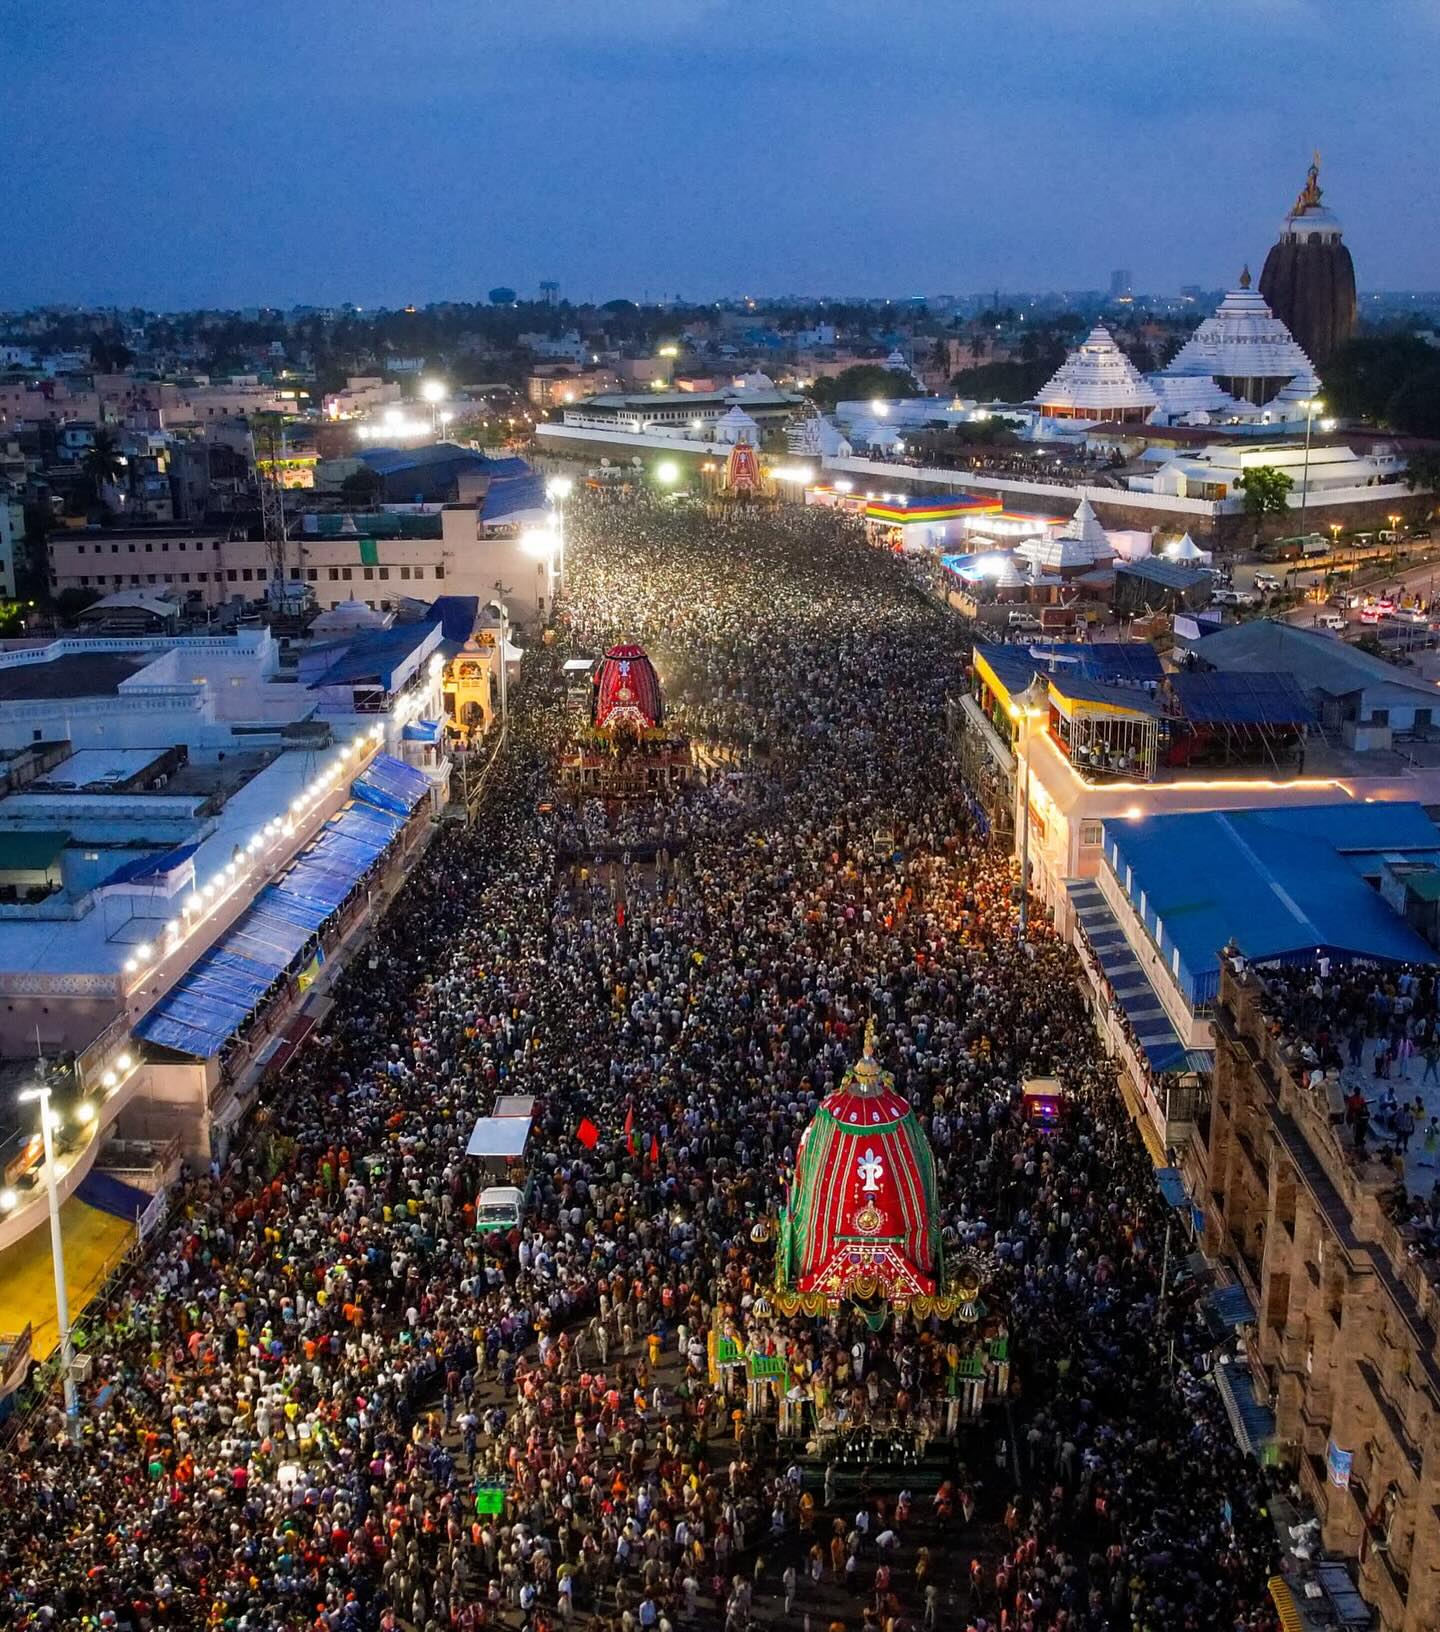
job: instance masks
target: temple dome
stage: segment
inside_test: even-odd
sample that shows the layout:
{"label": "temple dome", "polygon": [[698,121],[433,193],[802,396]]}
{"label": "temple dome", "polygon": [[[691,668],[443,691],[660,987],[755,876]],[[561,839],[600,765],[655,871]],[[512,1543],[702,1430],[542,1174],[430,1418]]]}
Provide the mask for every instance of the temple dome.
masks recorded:
{"label": "temple dome", "polygon": [[1311,361],[1282,320],[1275,315],[1260,292],[1252,289],[1248,267],[1213,315],[1204,320],[1162,373],[1164,377],[1207,376],[1232,396],[1258,404],[1269,400],[1289,381],[1300,375],[1314,376]]}
{"label": "temple dome", "polygon": [[848,1297],[897,1303],[934,1295],[942,1274],[933,1151],[912,1109],[873,1055],[873,1028],[867,1031],[864,1055],[822,1103],[801,1139],[788,1206],[782,1211],[778,1271],[779,1285],[802,1295],[816,1295],[832,1303]]}
{"label": "temple dome", "polygon": [[1156,395],[1103,325],[1096,325],[1082,344],[1074,350],[1035,399],[1043,414],[1056,418],[1135,421],[1143,420],[1157,405]]}
{"label": "temple dome", "polygon": [[634,731],[652,730],[663,722],[664,708],[659,678],[653,664],[641,646],[634,644],[619,644],[608,650],[594,673],[592,702],[592,725],[599,730],[628,729]]}

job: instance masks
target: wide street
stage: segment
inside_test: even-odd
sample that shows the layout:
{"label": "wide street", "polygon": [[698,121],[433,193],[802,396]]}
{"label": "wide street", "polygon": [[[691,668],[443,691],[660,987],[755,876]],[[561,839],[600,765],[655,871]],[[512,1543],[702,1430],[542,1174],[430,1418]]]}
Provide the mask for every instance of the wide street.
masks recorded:
{"label": "wide street", "polygon": [[[752,1620],[950,1625],[1002,1610],[1029,1627],[1274,1626],[1264,1587],[1274,1550],[1261,1473],[1236,1450],[1184,1295],[1159,1299],[1165,1212],[1142,1144],[1103,1075],[1068,951],[1039,926],[1028,946],[1016,939],[1011,863],[970,834],[943,745],[942,701],[963,679],[964,631],[844,518],[796,508],[739,517],[637,502],[575,507],[560,638],[526,658],[509,745],[474,826],[433,845],[356,963],[292,1083],[219,1176],[190,1183],[152,1257],[95,1323],[83,1444],[72,1448],[56,1420],[0,1460],[0,1559],[11,1625],[66,1624],[140,1602],[150,1625],[263,1627],[326,1626],[743,1626]],[[932,1417],[943,1377],[944,1323],[764,1313],[773,1249],[754,1229],[781,1201],[801,1134],[874,1021],[879,1055],[931,1141],[943,1237],[988,1263],[984,1298],[1013,1336],[1012,1393],[922,1470],[860,1465],[830,1477],[801,1443],[777,1457],[773,1421],[712,1384],[705,1339],[719,1321],[767,1338],[803,1400],[838,1397],[852,1427]],[[664,805],[568,805],[555,785],[555,753],[576,728],[555,679],[560,659],[626,638],[654,651],[678,728],[728,771]],[[538,1096],[530,1209],[508,1237],[474,1233],[467,1131],[500,1091]],[[623,897],[556,860],[562,846],[659,823],[668,861],[626,881]],[[1042,1134],[1021,1114],[1019,1082],[1051,1073],[1068,1086],[1062,1124]]]}

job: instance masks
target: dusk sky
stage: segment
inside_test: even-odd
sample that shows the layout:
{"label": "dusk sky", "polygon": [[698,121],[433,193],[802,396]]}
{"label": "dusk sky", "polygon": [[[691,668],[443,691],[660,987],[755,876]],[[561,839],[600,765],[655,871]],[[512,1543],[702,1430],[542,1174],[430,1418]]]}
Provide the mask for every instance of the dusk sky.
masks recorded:
{"label": "dusk sky", "polygon": [[353,300],[365,305],[479,298],[500,282],[532,295],[545,277],[574,299],[767,293],[886,294],[1099,287],[1124,266],[1142,291],[1229,285],[1245,260],[1257,269],[1318,145],[1327,200],[1342,219],[1362,289],[1435,288],[1440,247],[1433,145],[1440,9],[1428,0],[523,0],[326,0],[258,5],[230,0],[0,0],[1,308],[52,300],[171,307]]}

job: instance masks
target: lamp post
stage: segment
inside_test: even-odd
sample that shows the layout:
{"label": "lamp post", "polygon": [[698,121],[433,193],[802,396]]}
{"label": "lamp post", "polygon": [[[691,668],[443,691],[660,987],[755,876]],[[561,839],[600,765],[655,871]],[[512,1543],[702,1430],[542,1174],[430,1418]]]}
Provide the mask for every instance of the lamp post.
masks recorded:
{"label": "lamp post", "polygon": [[555,506],[559,541],[556,559],[556,592],[564,592],[564,558],[565,540],[564,531],[566,502],[573,491],[574,481],[570,476],[560,475],[551,478],[547,484],[547,493]]}
{"label": "lamp post", "polygon": [[[500,617],[499,682],[502,741],[508,736],[508,684],[506,651],[510,626],[508,604],[500,599],[495,599],[488,604]],[[497,580],[495,586],[498,593],[504,595],[511,592]]]}
{"label": "lamp post", "polygon": [[77,1391],[73,1375],[74,1355],[70,1323],[59,1196],[57,1189],[50,1088],[43,1083],[20,1091],[18,1097],[21,1103],[35,1102],[39,1104],[47,1187],[57,1321],[60,1341],[63,1395],[67,1427],[71,1438],[78,1442],[80,1435]]}
{"label": "lamp post", "polygon": [[1303,560],[1306,517],[1308,505],[1308,470],[1313,422],[1316,414],[1323,412],[1324,404],[1322,399],[1312,398],[1302,399],[1299,405],[1306,411],[1306,428],[1302,474],[1300,516],[1301,549]]}
{"label": "lamp post", "polygon": [[447,389],[443,381],[431,379],[424,382],[421,388],[422,397],[430,404],[432,436],[436,434],[437,424],[438,404],[446,398]]}
{"label": "lamp post", "polygon": [[1012,718],[1022,725],[1021,738],[1024,751],[1024,772],[1022,817],[1020,897],[1018,919],[1019,936],[1023,943],[1028,933],[1030,872],[1029,830],[1030,826],[1030,750],[1033,721],[1046,715],[1048,704],[1048,688],[1037,674],[1011,707]]}

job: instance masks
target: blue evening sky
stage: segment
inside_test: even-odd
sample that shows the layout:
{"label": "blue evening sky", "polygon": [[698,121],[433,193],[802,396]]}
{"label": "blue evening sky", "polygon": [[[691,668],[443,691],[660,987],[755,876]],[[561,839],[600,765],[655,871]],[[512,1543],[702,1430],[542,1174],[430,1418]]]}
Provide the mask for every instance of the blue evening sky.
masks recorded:
{"label": "blue evening sky", "polygon": [[1341,216],[1363,288],[1434,288],[1440,239],[1433,143],[1440,7],[1428,0],[509,0],[0,0],[0,308],[50,299],[166,307],[351,300],[364,304],[478,298],[499,282],[529,293],[550,276],[574,299],[671,294],[697,299],[752,291],[839,294],[1104,287],[1112,268],[1129,267],[1140,290],[1228,285],[1245,259],[1257,269],[1318,145],[1328,200]]}

